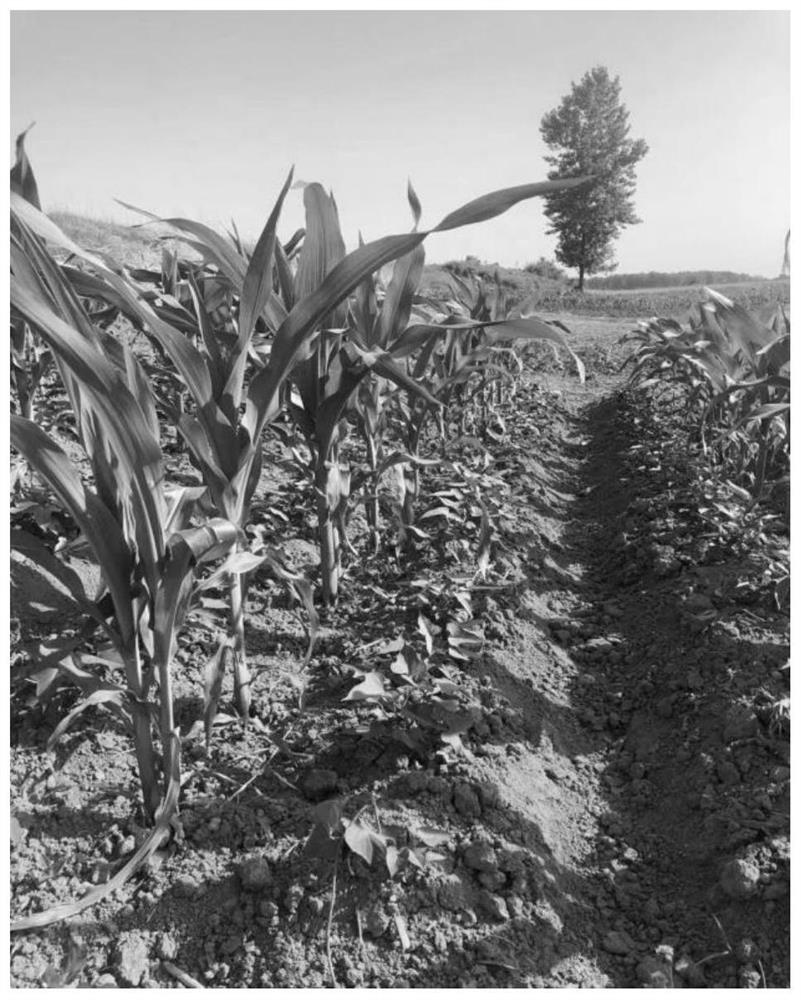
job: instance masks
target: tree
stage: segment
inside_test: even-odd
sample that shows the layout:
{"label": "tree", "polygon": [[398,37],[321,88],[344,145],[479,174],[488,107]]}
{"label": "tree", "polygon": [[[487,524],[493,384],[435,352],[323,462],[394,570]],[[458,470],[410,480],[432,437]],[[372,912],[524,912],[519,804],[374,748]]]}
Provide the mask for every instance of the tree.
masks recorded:
{"label": "tree", "polygon": [[555,193],[546,198],[545,213],[552,225],[547,232],[559,235],[556,257],[565,266],[578,269],[578,289],[583,290],[585,276],[615,269],[612,244],[624,227],[640,222],[635,213],[632,199],[635,189],[635,167],[648,151],[646,141],[629,139],[629,112],[621,102],[619,77],[611,78],[606,67],[598,66],[586,73],[579,84],[573,83],[571,92],[563,98],[559,106],[543,116],[540,128],[542,136],[552,154],[545,158],[552,168],[548,175],[549,179],[593,174],[595,181],[589,185]]}

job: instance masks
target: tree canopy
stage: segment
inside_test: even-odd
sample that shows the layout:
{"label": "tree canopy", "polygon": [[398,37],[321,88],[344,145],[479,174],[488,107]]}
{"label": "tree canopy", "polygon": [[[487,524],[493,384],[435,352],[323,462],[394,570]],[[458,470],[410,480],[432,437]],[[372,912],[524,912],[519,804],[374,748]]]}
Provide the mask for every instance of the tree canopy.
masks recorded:
{"label": "tree canopy", "polygon": [[586,73],[556,107],[544,115],[540,127],[542,137],[551,152],[545,159],[550,166],[549,179],[593,174],[595,181],[590,185],[556,193],[546,198],[545,213],[551,224],[548,232],[559,236],[555,257],[565,266],[579,270],[579,289],[583,289],[585,275],[611,271],[616,267],[612,245],[624,227],[640,222],[634,211],[635,167],[649,149],[644,139],[630,139],[629,112],[621,101],[619,77],[611,78],[606,67],[598,66]]}

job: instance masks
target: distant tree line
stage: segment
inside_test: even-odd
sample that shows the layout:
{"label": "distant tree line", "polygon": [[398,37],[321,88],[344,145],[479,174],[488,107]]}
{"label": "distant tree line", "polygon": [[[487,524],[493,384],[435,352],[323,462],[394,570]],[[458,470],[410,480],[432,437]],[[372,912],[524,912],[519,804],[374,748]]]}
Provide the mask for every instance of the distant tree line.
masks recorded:
{"label": "distant tree line", "polygon": [[701,271],[661,272],[654,271],[626,274],[616,274],[603,277],[595,277],[587,280],[586,284],[588,288],[603,290],[625,290],[702,285],[729,284],[733,283],[764,280],[763,278],[747,274],[734,272],[705,270]]}

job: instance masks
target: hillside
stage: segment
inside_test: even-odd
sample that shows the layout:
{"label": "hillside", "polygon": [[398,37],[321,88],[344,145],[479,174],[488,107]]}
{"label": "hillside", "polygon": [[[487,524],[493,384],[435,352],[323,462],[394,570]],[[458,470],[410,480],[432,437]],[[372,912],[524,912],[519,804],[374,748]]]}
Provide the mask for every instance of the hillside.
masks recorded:
{"label": "hillside", "polygon": [[[109,255],[115,260],[130,266],[143,268],[160,266],[161,254],[167,231],[166,227],[153,224],[140,225],[136,224],[127,225],[106,219],[99,219],[61,210],[48,213],[55,223],[81,247]],[[165,241],[172,247],[178,242],[172,239]],[[185,247],[184,252],[192,253]]]}
{"label": "hillside", "polygon": [[[589,289],[580,294],[569,280],[552,278],[524,270],[470,261],[426,266],[422,284],[428,295],[452,294],[454,283],[448,276],[454,272],[463,279],[471,274],[488,281],[498,280],[506,292],[509,302],[523,311],[562,312],[599,316],[642,318],[654,316],[670,316],[684,320],[705,298],[704,287],[700,285],[613,290]],[[788,305],[790,300],[790,279],[767,280],[756,278],[740,282],[713,282],[710,286],[748,308],[772,312],[777,304]],[[713,272],[724,276],[730,272]]]}
{"label": "hillside", "polygon": [[[640,318],[656,315],[684,318],[704,299],[703,288],[699,285],[613,290],[588,289],[583,295],[577,292],[568,279],[548,276],[547,261],[521,270],[470,258],[465,261],[426,265],[421,284],[421,293],[435,297],[451,297],[454,293],[455,284],[450,277],[453,272],[464,278],[471,274],[489,281],[499,280],[506,292],[509,303],[526,311],[569,312],[575,314]],[[155,267],[160,263],[164,231],[155,226],[128,226],[107,220],[95,219],[64,211],[51,212],[54,221],[77,242],[84,247],[108,253],[114,258],[136,267]],[[787,305],[790,300],[790,279],[766,280],[757,278],[740,282],[712,282],[715,289],[748,307],[770,311],[779,303]],[[710,275],[731,276],[731,272],[703,272]],[[534,273],[534,266],[545,273]]]}

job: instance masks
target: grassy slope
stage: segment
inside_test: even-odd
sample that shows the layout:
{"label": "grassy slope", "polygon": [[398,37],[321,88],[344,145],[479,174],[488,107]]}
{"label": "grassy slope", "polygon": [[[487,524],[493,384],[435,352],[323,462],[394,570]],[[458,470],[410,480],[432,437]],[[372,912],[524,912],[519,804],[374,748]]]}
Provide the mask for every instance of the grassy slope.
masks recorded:
{"label": "grassy slope", "polygon": [[[564,282],[497,265],[478,265],[471,268],[474,273],[488,280],[495,280],[496,275],[506,289],[511,302],[525,309],[570,312],[576,314],[602,315],[640,318],[658,315],[683,318],[704,299],[703,290],[698,286],[617,291],[591,290],[580,296]],[[76,242],[89,249],[102,250],[121,262],[140,267],[156,267],[160,265],[162,243],[157,226],[131,227],[106,220],[99,220],[62,211],[51,213],[53,218]],[[752,308],[769,312],[779,303],[788,304],[790,300],[790,279],[776,279],[715,286],[716,290]],[[425,268],[421,291],[436,296],[450,295],[452,287],[446,267],[432,263]]]}
{"label": "grassy slope", "polygon": [[[49,213],[54,222],[77,243],[83,248],[108,254],[116,261],[135,267],[160,267],[164,239],[159,235],[166,231],[157,225],[125,225],[112,221],[88,217],[65,211],[54,211]],[[168,245],[174,245],[175,241],[170,240]]]}

